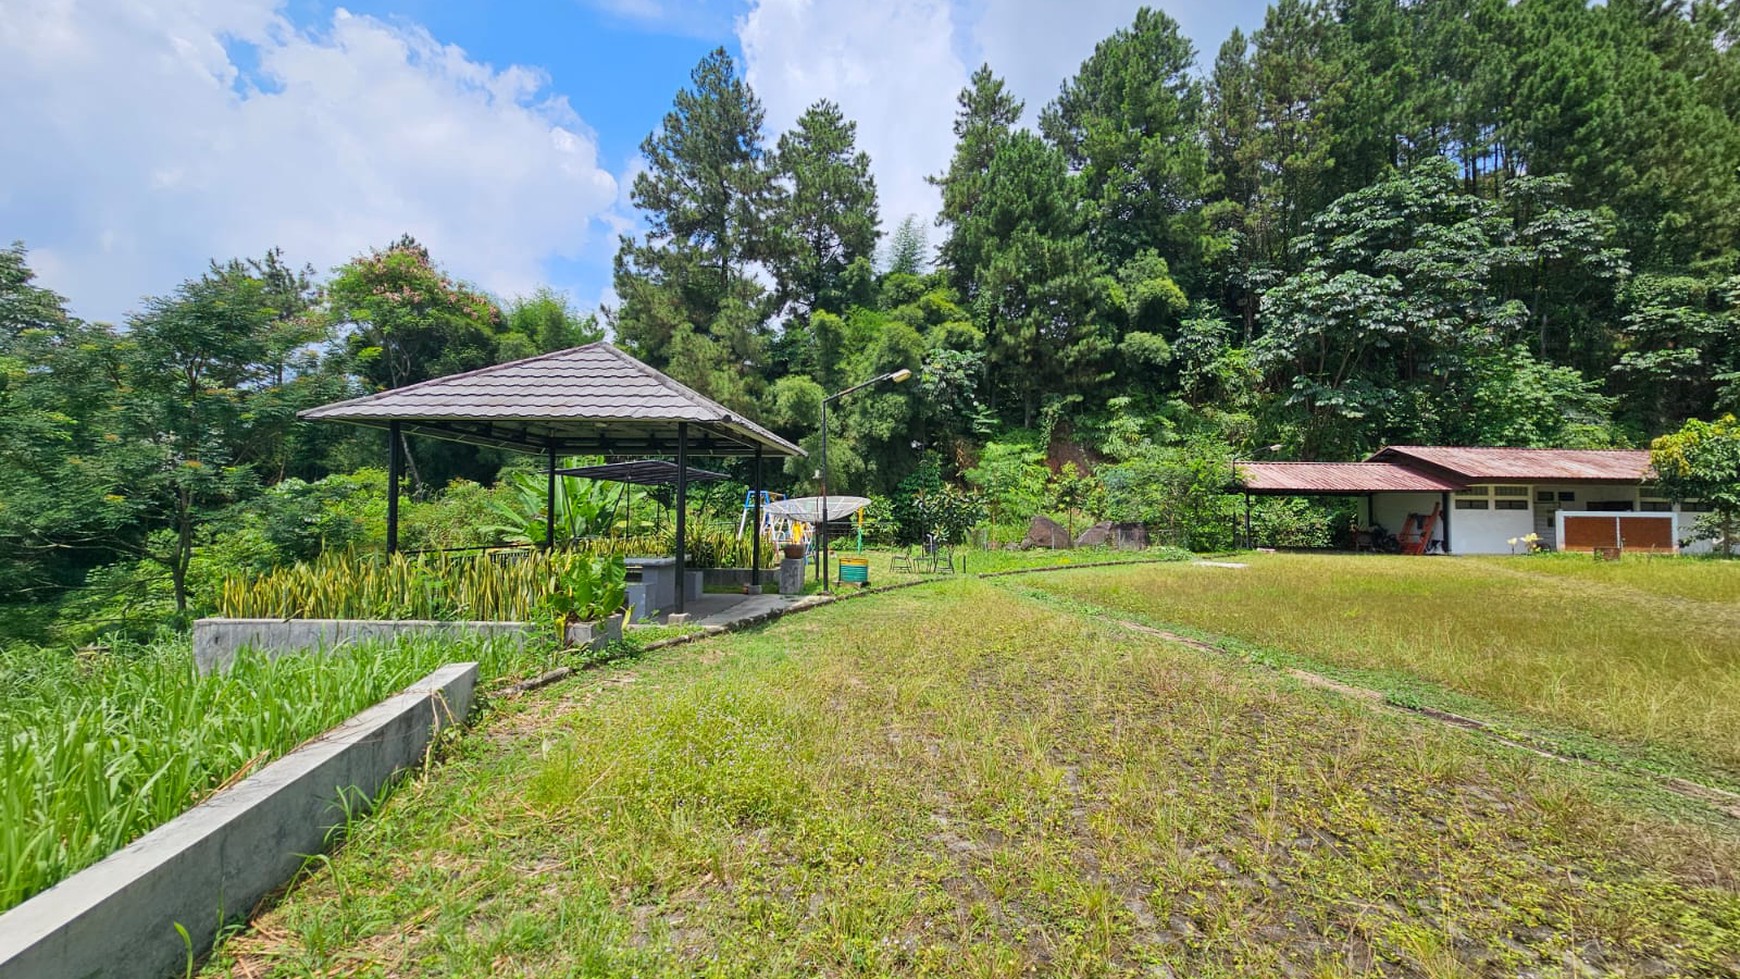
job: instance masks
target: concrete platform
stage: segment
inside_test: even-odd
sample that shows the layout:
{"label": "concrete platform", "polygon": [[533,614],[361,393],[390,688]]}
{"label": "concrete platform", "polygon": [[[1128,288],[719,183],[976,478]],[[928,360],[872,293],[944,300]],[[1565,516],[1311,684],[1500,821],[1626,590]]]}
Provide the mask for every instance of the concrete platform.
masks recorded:
{"label": "concrete platform", "polygon": [[[728,627],[784,610],[803,597],[795,595],[789,596],[773,594],[753,595],[707,593],[687,603],[688,625],[706,627]],[[669,612],[658,616],[658,624],[666,624]]]}

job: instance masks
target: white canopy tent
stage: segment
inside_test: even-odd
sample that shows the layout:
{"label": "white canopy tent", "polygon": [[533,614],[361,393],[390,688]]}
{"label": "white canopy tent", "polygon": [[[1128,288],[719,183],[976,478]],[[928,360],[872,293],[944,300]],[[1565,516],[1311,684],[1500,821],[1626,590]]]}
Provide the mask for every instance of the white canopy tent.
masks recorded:
{"label": "white canopy tent", "polygon": [[[821,522],[823,515],[823,497],[800,497],[770,502],[766,506],[767,511],[775,516],[811,525]],[[831,522],[851,517],[870,503],[870,499],[853,496],[830,496],[825,498],[827,520]]]}

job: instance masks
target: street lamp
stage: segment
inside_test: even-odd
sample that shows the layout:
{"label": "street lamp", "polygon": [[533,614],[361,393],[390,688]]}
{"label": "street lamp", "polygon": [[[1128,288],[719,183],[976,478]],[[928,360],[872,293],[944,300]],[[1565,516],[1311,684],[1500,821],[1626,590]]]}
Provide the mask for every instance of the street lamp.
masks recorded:
{"label": "street lamp", "polygon": [[827,481],[828,477],[827,449],[828,443],[828,403],[870,386],[886,381],[898,384],[907,381],[913,374],[909,369],[901,368],[880,375],[827,396],[821,401],[821,519],[818,525],[822,555],[821,570],[825,592],[831,592],[831,582],[829,568],[829,544],[827,524],[829,518]]}

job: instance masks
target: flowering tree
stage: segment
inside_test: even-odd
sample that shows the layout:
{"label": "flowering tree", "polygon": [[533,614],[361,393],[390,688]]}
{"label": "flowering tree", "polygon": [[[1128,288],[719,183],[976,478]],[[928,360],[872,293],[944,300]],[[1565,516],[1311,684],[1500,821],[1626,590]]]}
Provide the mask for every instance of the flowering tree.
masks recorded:
{"label": "flowering tree", "polygon": [[357,373],[377,391],[494,364],[503,315],[489,297],[453,279],[434,264],[427,249],[406,235],[385,250],[375,250],[338,268],[327,292],[334,322],[350,329],[345,343]]}

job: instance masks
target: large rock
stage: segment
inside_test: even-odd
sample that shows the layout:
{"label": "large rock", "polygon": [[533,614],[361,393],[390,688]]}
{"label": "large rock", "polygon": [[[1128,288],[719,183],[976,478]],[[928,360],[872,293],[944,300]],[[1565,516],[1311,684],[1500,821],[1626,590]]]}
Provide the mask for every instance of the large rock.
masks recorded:
{"label": "large rock", "polygon": [[1112,538],[1113,522],[1105,521],[1093,525],[1083,531],[1074,541],[1075,546],[1080,547],[1105,546]]}
{"label": "large rock", "polygon": [[1042,515],[1036,515],[1031,518],[1029,529],[1022,543],[1023,548],[1067,549],[1071,547],[1072,543],[1069,533],[1061,524]]}
{"label": "large rock", "polygon": [[1131,549],[1145,548],[1149,544],[1145,526],[1138,522],[1121,522],[1117,523],[1106,521],[1094,525],[1083,531],[1074,542],[1076,547],[1109,546]]}

